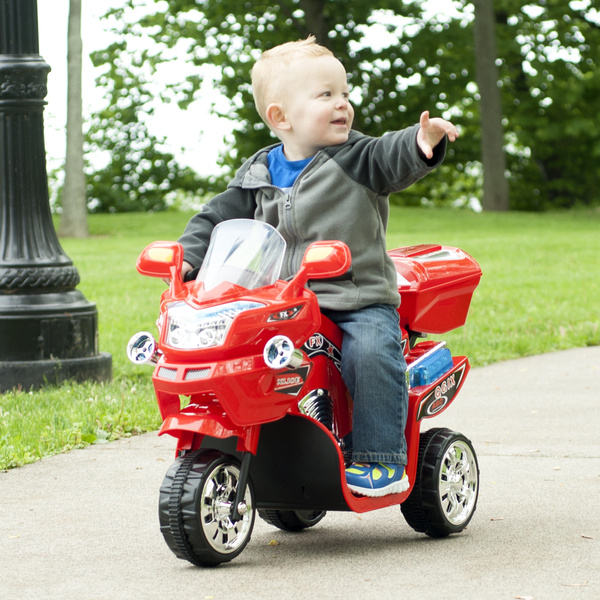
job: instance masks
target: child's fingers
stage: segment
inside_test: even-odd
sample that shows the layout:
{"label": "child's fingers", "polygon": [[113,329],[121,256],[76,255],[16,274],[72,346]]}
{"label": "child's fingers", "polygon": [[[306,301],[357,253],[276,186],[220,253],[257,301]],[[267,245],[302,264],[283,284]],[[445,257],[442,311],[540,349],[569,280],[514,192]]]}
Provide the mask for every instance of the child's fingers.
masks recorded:
{"label": "child's fingers", "polygon": [[441,118],[435,118],[429,120],[430,125],[432,131],[436,131],[438,135],[447,135],[450,142],[454,142],[459,136],[458,130],[454,124]]}
{"label": "child's fingers", "polygon": [[433,158],[433,148],[430,143],[429,143],[425,140],[423,140],[420,144],[421,151],[422,151],[425,156],[429,159]]}
{"label": "child's fingers", "polygon": [[446,131],[447,135],[450,142],[454,142],[459,136],[459,134],[458,130],[454,125],[450,124],[452,126]]}
{"label": "child's fingers", "polygon": [[450,130],[448,133],[449,138],[453,141],[457,138],[459,137],[459,133],[458,129],[453,123],[449,122],[448,123],[449,127],[450,125]]}

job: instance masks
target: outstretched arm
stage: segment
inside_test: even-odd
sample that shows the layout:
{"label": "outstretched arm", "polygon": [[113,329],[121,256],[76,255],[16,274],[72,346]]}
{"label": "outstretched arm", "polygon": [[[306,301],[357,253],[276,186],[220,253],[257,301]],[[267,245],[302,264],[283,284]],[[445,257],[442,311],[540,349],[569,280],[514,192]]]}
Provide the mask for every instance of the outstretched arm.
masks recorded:
{"label": "outstretched arm", "polygon": [[420,128],[417,135],[417,144],[427,159],[433,158],[433,150],[442,139],[447,135],[450,142],[454,142],[459,135],[457,128],[450,122],[442,118],[429,118],[429,111],[425,111],[421,114],[420,121]]}

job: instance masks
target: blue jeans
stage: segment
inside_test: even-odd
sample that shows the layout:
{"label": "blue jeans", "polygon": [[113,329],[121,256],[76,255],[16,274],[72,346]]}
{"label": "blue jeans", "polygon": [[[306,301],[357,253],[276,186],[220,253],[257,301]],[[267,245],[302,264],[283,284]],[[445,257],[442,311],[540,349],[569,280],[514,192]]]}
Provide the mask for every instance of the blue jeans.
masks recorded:
{"label": "blue jeans", "polygon": [[377,304],[355,311],[324,311],[325,315],[343,330],[343,339],[341,355],[343,379],[353,399],[352,462],[381,462],[405,465],[407,461],[405,431],[408,408],[408,393],[405,376],[406,364],[402,351],[398,312],[392,305]]}

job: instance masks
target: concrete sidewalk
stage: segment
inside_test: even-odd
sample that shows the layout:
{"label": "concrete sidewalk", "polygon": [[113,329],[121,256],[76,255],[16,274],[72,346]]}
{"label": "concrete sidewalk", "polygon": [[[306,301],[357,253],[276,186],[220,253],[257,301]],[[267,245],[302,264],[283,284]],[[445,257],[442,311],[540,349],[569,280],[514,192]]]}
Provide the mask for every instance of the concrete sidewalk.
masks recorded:
{"label": "concrete sidewalk", "polygon": [[0,599],[15,600],[221,599],[414,599],[477,600],[526,598],[538,600],[600,599],[600,346],[505,362],[472,371],[459,397],[447,411],[424,426],[448,426],[468,435],[478,452],[481,474],[479,505],[472,522],[464,533],[437,541],[411,531],[397,507],[365,514],[329,513],[318,526],[300,534],[282,532],[257,519],[252,539],[240,557],[215,569],[198,569],[176,558],[164,543],[158,527],[157,505],[159,485],[173,457],[174,439],[151,434],[71,452],[0,474]]}

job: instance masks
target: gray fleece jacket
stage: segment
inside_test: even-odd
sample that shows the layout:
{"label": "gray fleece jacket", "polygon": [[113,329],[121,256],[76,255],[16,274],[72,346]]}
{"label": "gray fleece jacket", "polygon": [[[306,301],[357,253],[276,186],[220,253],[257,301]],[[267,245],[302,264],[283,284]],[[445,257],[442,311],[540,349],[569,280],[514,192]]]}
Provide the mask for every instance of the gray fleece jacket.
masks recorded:
{"label": "gray fleece jacket", "polygon": [[291,191],[285,192],[271,184],[266,154],[275,146],[262,149],[244,163],[230,183],[226,191],[214,197],[189,222],[179,241],[183,246],[185,260],[196,267],[200,266],[205,255],[213,228],[222,221],[235,218],[257,219],[273,225],[286,240],[287,246],[281,277],[286,278],[297,272],[307,246],[316,240],[342,240],[349,246],[352,256],[353,280],[310,282],[309,286],[317,294],[321,308],[336,310],[356,310],[375,303],[389,304],[398,307],[400,303],[395,267],[386,252],[386,234],[389,212],[389,194],[406,188],[427,174],[442,162],[446,145],[445,138],[435,149],[433,159],[427,160],[418,148],[416,140],[419,124],[375,139],[352,130],[346,143],[325,148],[317,153],[297,179]]}

